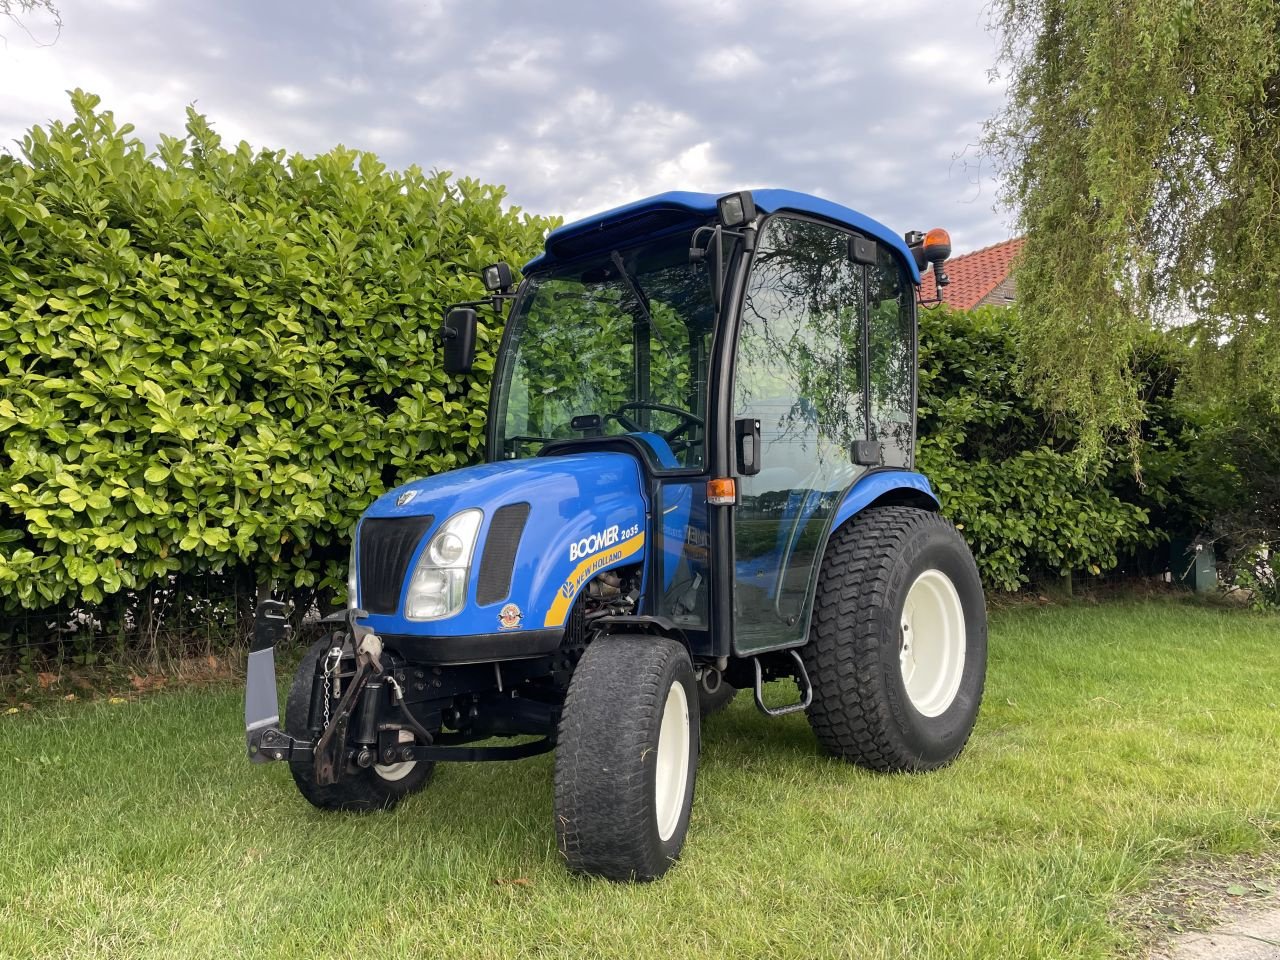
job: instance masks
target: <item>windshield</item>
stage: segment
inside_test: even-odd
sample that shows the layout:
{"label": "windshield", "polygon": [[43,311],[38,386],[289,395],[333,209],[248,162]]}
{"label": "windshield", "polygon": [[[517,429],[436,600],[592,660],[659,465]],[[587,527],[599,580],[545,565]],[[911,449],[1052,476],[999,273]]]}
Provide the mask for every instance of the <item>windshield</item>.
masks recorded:
{"label": "windshield", "polygon": [[509,332],[498,376],[493,456],[504,459],[533,456],[551,439],[642,433],[657,466],[702,467],[704,449],[707,368],[715,313],[707,274],[689,265],[689,235],[682,234],[623,250],[603,250],[597,257],[531,277],[508,322]]}

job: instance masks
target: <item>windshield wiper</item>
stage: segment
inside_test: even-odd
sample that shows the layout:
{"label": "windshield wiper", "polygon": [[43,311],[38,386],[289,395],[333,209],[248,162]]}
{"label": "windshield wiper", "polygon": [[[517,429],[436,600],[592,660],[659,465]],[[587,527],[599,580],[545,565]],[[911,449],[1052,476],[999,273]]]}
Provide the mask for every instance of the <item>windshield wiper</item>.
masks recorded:
{"label": "windshield wiper", "polygon": [[610,255],[610,259],[635,299],[643,314],[643,319],[651,332],[656,334],[659,341],[666,347],[667,345],[661,331],[653,321],[648,298],[635,279],[627,269],[622,257],[618,251],[614,249]]}

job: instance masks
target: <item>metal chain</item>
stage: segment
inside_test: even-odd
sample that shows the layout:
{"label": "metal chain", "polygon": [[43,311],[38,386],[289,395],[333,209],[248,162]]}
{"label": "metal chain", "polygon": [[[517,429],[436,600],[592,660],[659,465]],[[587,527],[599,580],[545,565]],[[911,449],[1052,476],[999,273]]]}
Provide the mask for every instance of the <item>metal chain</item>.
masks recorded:
{"label": "metal chain", "polygon": [[330,649],[326,657],[325,663],[323,689],[324,703],[323,718],[325,731],[330,723],[331,678],[341,660],[342,649],[336,646]]}

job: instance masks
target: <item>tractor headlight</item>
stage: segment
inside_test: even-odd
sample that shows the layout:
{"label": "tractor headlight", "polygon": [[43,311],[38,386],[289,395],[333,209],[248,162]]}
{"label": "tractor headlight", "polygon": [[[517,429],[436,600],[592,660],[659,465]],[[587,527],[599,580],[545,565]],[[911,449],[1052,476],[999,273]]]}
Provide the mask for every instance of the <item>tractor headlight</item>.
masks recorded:
{"label": "tractor headlight", "polygon": [[347,584],[348,594],[348,609],[358,609],[356,551],[356,533],[353,529],[351,546],[349,556]]}
{"label": "tractor headlight", "polygon": [[458,613],[465,604],[468,579],[474,549],[483,515],[477,508],[459,512],[446,521],[428,544],[412,574],[405,603],[405,615],[408,620],[423,621],[440,619]]}

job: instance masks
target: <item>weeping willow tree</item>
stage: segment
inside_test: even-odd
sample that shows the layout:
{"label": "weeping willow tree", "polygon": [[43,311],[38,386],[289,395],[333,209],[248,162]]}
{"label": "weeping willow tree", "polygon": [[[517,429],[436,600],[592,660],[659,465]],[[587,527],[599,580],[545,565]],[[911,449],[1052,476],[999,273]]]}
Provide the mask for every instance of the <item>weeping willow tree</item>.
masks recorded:
{"label": "weeping willow tree", "polygon": [[[26,16],[32,14],[42,15],[60,33],[63,24],[60,9],[52,0],[0,0],[0,18],[7,19],[20,28],[39,44],[41,42],[32,34],[25,21]],[[0,34],[0,40],[5,36]]]}
{"label": "weeping willow tree", "polygon": [[1027,238],[1018,274],[1026,381],[1042,403],[1081,424],[1086,459],[1100,456],[1107,434],[1136,431],[1142,413],[1136,390],[1135,358],[1142,335],[1154,325],[1180,329],[1194,349],[1189,388],[1212,400],[1259,390],[1272,411],[1280,412],[1280,3],[1275,0],[992,0],[992,23],[1002,36],[1002,70],[1010,80],[1007,107],[986,127],[986,147],[1003,174],[1005,200]]}

